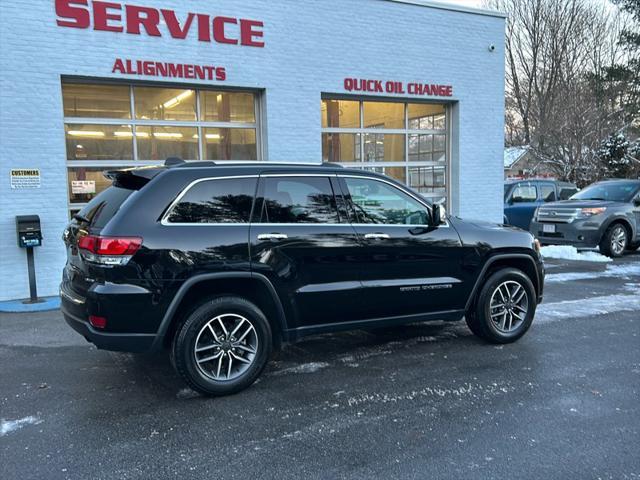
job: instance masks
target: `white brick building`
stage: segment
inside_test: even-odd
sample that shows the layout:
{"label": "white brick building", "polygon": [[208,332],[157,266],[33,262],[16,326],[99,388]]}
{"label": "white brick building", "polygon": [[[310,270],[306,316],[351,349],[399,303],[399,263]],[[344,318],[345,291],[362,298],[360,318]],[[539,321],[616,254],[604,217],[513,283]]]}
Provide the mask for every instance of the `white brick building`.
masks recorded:
{"label": "white brick building", "polygon": [[[38,214],[43,224],[44,245],[35,249],[39,295],[55,295],[66,255],[60,235],[71,214],[104,186],[100,171],[111,167],[153,164],[171,154],[190,159],[318,162],[324,160],[377,169],[410,185],[434,201],[444,202],[455,215],[502,221],[504,78],[504,18],[499,14],[414,0],[220,0],[216,2],[167,0],[114,0],[110,3],[93,0],[0,1],[0,197],[0,300],[28,297],[25,252],[16,245],[15,215]],[[15,169],[40,169],[40,188],[11,188],[11,173]]]}

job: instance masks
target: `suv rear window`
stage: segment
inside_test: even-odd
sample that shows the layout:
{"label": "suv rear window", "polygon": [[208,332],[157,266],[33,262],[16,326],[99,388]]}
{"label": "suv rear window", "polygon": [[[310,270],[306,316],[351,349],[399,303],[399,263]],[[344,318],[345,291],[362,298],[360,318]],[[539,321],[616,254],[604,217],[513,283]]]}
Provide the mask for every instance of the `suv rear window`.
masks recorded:
{"label": "suv rear window", "polygon": [[125,202],[136,190],[127,189],[119,187],[112,186],[103,191],[90,201],[78,214],[78,216],[87,219],[91,228],[102,229],[115,215]]}
{"label": "suv rear window", "polygon": [[231,223],[248,223],[250,218],[258,178],[230,178],[228,179],[220,179],[208,180],[197,183],[186,192],[168,214],[167,219],[170,223],[226,224]]}

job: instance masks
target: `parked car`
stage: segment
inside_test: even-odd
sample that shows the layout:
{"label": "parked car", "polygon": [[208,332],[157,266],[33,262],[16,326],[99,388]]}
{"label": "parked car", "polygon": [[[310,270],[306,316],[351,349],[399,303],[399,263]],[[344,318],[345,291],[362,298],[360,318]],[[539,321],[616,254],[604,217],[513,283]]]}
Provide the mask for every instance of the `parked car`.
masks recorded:
{"label": "parked car", "polygon": [[537,244],[530,232],[443,216],[440,206],[428,204],[419,194],[385,176],[328,165],[318,166],[284,165],[263,163],[215,165],[209,161],[160,167],[131,169],[107,172],[114,184],[94,198],[70,223],[63,234],[68,256],[61,286],[62,312],[69,325],[101,349],[137,352],[167,348],[177,371],[193,389],[208,395],[232,394],[250,385],[262,371],[273,348],[308,335],[352,329],[387,327],[404,323],[437,320],[459,321],[464,316],[472,332],[491,343],[516,342],[529,328],[543,293],[544,268]]}
{"label": "parked car", "polygon": [[538,209],[531,225],[531,231],[544,244],[572,245],[579,248],[600,248],[601,253],[611,257],[619,257],[627,250],[634,250],[640,247],[640,180],[608,180],[593,184],[572,196],[569,200],[546,204]]}
{"label": "parked car", "polygon": [[538,179],[534,180],[513,180],[505,182],[504,191],[504,223],[528,230],[535,211],[541,205],[545,203],[568,199],[572,195],[576,193],[578,189],[574,184],[552,180],[547,180]]}

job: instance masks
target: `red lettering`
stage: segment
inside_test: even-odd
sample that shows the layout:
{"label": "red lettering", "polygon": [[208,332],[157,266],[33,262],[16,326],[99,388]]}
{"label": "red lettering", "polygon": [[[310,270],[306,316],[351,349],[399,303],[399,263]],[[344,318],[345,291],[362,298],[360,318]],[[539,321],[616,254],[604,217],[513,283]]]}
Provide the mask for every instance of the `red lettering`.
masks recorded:
{"label": "red lettering", "polygon": [[202,66],[196,65],[194,67],[194,77],[199,79],[204,80],[205,78],[205,70]]}
{"label": "red lettering", "polygon": [[216,17],[213,21],[213,35],[216,42],[226,44],[238,44],[238,40],[232,39],[226,37],[225,26],[227,24],[236,24],[238,23],[237,19],[229,17]]}
{"label": "red lettering", "polygon": [[249,20],[245,19],[241,19],[240,22],[241,41],[241,45],[248,46],[257,47],[261,48],[265,45],[263,41],[255,40],[258,38],[263,38],[264,32],[258,29],[264,27],[263,22],[259,21]]}
{"label": "red lettering", "polygon": [[144,63],[143,61],[143,74],[149,76],[154,76],[156,75],[156,71],[154,62],[149,61],[145,61]]}
{"label": "red lettering", "polygon": [[225,81],[227,77],[225,68],[217,68],[216,71],[216,80],[221,81]]}
{"label": "red lettering", "polygon": [[173,38],[181,39],[185,39],[187,36],[194,18],[196,16],[192,13],[189,13],[185,22],[184,27],[181,28],[179,20],[177,18],[176,13],[172,10],[162,9],[161,12],[170,33]]}
{"label": "red lettering", "polygon": [[177,65],[173,63],[169,64],[169,76],[172,77],[177,77],[179,78],[184,76],[183,73],[183,65]]}
{"label": "red lettering", "polygon": [[[127,27],[127,33],[139,35],[141,33],[140,26],[143,25],[148,35],[160,37],[161,34],[158,28],[158,25],[160,21],[160,16],[159,11],[153,8],[126,5]],[[144,13],[144,17],[140,16]]]}
{"label": "red lettering", "polygon": [[185,78],[190,79],[194,78],[194,66],[192,65],[184,65],[184,74]]}
{"label": "red lettering", "polygon": [[209,15],[198,14],[198,41],[211,42],[211,36],[210,19]]}
{"label": "red lettering", "polygon": [[167,75],[167,66],[165,63],[157,62],[156,63],[156,67],[157,75],[159,76],[166,77]]}
{"label": "red lettering", "polygon": [[453,90],[452,86],[446,86],[445,92],[445,96],[451,97],[452,95],[453,97]]}
{"label": "red lettering", "polygon": [[112,74],[118,72],[122,74],[125,74],[125,68],[122,60],[120,59],[116,59],[112,70]]}
{"label": "red lettering", "polygon": [[65,27],[80,28],[85,29],[90,27],[90,14],[88,9],[71,6],[74,5],[88,6],[88,0],[56,0],[55,5],[56,15],[67,20],[57,20],[57,25]]}
{"label": "red lettering", "polygon": [[124,28],[120,25],[109,25],[109,21],[116,21],[120,22],[122,19],[121,14],[109,13],[108,9],[121,10],[121,5],[114,3],[98,1],[93,1],[94,30],[105,31],[122,32]]}

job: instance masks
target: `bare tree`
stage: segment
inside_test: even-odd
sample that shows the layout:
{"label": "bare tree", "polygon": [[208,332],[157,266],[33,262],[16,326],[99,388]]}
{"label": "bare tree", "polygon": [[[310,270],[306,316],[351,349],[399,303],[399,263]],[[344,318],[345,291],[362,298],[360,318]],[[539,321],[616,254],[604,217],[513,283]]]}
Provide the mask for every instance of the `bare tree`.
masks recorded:
{"label": "bare tree", "polygon": [[622,126],[624,116],[611,83],[605,81],[607,69],[616,64],[624,53],[620,47],[619,39],[625,27],[625,17],[602,0],[487,0],[486,5],[507,13],[506,50],[507,125],[506,138],[509,144],[528,144],[540,159],[552,167],[559,177],[583,184],[598,178],[602,171],[598,164],[598,150],[603,139]]}

